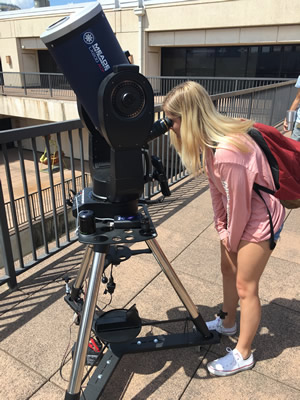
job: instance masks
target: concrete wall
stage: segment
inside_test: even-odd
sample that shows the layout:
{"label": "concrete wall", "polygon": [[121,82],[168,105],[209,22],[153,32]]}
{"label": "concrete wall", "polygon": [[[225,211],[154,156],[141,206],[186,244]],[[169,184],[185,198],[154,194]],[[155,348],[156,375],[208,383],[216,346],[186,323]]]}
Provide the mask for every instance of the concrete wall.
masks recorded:
{"label": "concrete wall", "polygon": [[[36,50],[39,49],[46,48],[39,38],[42,32],[51,24],[55,22],[59,19],[67,15],[65,12],[54,16],[38,16],[34,14],[26,17],[18,17],[20,13],[17,11],[10,15],[16,15],[16,18],[6,19],[2,19],[0,14],[0,30],[1,34],[0,41],[0,55],[2,63],[2,67],[3,71],[10,72],[28,71],[28,67],[34,68],[32,72],[38,72],[38,64],[36,56]],[[31,63],[28,63],[28,55],[30,50],[35,50],[35,63],[32,58]],[[10,57],[10,62],[9,64],[7,57]],[[32,44],[27,40],[29,38]],[[22,41],[24,39],[24,44]]]}
{"label": "concrete wall", "polygon": [[[140,16],[136,8],[104,9],[105,14],[123,50],[129,50],[133,57],[134,63],[139,65],[142,59],[143,65],[143,73],[149,76],[158,75],[160,71],[160,46],[231,45],[235,44],[290,43],[300,43],[300,23],[299,0],[284,1],[280,0],[200,0],[149,5],[143,10],[144,16]],[[83,4],[60,7],[39,8],[33,11],[21,12],[17,11],[8,13],[6,18],[0,15],[0,55],[2,62],[3,71],[25,71],[31,68],[38,71],[37,58],[33,55],[36,50],[46,48],[39,38],[46,28],[64,17],[80,9],[87,4]],[[6,56],[10,56],[11,64],[7,62]]]}
{"label": "concrete wall", "polygon": [[[63,101],[51,99],[42,99],[26,97],[0,96],[0,113],[4,116],[11,116],[12,129],[37,125],[44,123],[66,121],[68,120],[79,119],[76,101]],[[70,157],[67,134],[61,133],[62,146],[66,157]],[[84,158],[88,160],[88,132],[86,128],[83,128],[84,154]],[[45,148],[44,140],[41,138],[37,138],[36,142],[38,151],[44,152]],[[79,141],[74,141],[74,158],[80,158],[80,154]],[[31,141],[29,140],[23,140],[23,148],[31,149]]]}
{"label": "concrete wall", "polygon": [[237,0],[233,1],[225,0],[203,1],[194,1],[175,4],[162,4],[157,7],[153,6],[146,9],[147,17],[146,31],[177,31],[197,29],[210,29],[221,28],[244,27],[252,27],[250,26],[262,27],[278,25],[291,25],[300,23],[299,14],[297,11],[299,7],[299,0],[292,0],[288,2],[280,0]]}
{"label": "concrete wall", "polygon": [[43,99],[26,97],[4,96],[0,96],[0,113],[7,116],[12,116],[33,119],[37,119],[49,122],[56,122],[75,119],[79,118],[77,107],[77,103],[74,101],[64,101],[52,99]]}

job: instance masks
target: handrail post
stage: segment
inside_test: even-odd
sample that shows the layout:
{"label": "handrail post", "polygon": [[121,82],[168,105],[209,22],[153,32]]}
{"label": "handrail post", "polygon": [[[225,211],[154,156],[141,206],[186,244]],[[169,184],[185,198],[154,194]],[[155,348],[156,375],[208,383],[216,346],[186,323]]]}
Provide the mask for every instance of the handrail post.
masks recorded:
{"label": "handrail post", "polygon": [[23,76],[24,90],[24,95],[27,95],[27,91],[26,80],[26,73],[21,72],[21,76]]}
{"label": "handrail post", "polygon": [[49,73],[48,75],[49,89],[50,93],[50,97],[53,97],[53,91],[52,88],[53,90],[51,83],[51,76]]}
{"label": "handrail post", "polygon": [[274,105],[276,104],[276,100],[277,88],[275,88],[273,89],[272,100],[272,105],[273,105],[270,112],[269,121],[269,125],[272,125],[273,116],[274,112],[274,107],[275,109]]}
{"label": "handrail post", "polygon": [[4,201],[1,179],[0,181],[0,247],[2,255],[5,272],[9,279],[7,283],[10,289],[16,289],[17,287],[16,275],[15,270],[11,244],[6,215]]}
{"label": "handrail post", "polygon": [[251,93],[250,96],[248,109],[247,114],[247,119],[251,119],[252,101],[253,103],[253,93]]}
{"label": "handrail post", "polygon": [[0,73],[0,80],[1,92],[4,93],[4,74],[2,70]]}

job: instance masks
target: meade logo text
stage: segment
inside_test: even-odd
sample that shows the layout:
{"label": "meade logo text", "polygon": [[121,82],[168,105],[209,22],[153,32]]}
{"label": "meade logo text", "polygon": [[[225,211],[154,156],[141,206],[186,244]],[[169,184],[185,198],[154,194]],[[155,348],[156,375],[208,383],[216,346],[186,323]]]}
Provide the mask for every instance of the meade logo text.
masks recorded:
{"label": "meade logo text", "polygon": [[82,36],[84,42],[87,46],[92,56],[102,72],[108,71],[110,68],[110,66],[101,49],[98,43],[94,43],[95,39],[95,37],[93,33],[89,31],[85,32]]}

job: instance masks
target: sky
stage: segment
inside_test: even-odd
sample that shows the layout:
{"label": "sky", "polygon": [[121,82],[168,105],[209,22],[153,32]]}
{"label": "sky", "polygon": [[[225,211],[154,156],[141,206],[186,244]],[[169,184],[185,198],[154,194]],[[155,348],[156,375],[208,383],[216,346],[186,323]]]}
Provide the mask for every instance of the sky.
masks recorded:
{"label": "sky", "polygon": [[[20,7],[21,9],[32,8],[34,7],[34,0],[1,0],[3,3],[16,5]],[[88,2],[94,0],[50,0],[50,6],[54,6],[59,5],[68,4],[75,3],[73,4]]]}

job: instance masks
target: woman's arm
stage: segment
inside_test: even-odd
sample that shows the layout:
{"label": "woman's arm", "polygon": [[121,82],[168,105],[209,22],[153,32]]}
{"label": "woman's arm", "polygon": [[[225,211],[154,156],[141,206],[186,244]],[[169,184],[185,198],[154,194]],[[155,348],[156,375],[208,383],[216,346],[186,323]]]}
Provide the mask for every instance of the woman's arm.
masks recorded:
{"label": "woman's arm", "polygon": [[220,241],[227,237],[227,225],[226,210],[224,206],[222,198],[222,194],[216,187],[212,180],[208,177],[211,196],[213,209],[214,213],[214,217],[215,227],[220,237]]}
{"label": "woman's arm", "polygon": [[223,186],[226,193],[227,201],[227,208],[226,212],[227,216],[227,237],[228,235],[227,247],[229,251],[237,252],[238,246],[246,226],[250,218],[252,210],[251,207],[253,188],[253,184],[255,179],[255,174],[247,169],[245,166],[234,163],[221,163],[219,166],[220,175]]}
{"label": "woman's arm", "polygon": [[[299,106],[300,102],[300,89],[298,89],[296,96],[292,104],[291,105],[290,110],[297,110]],[[287,131],[288,125],[285,117],[283,125],[285,131]]]}

